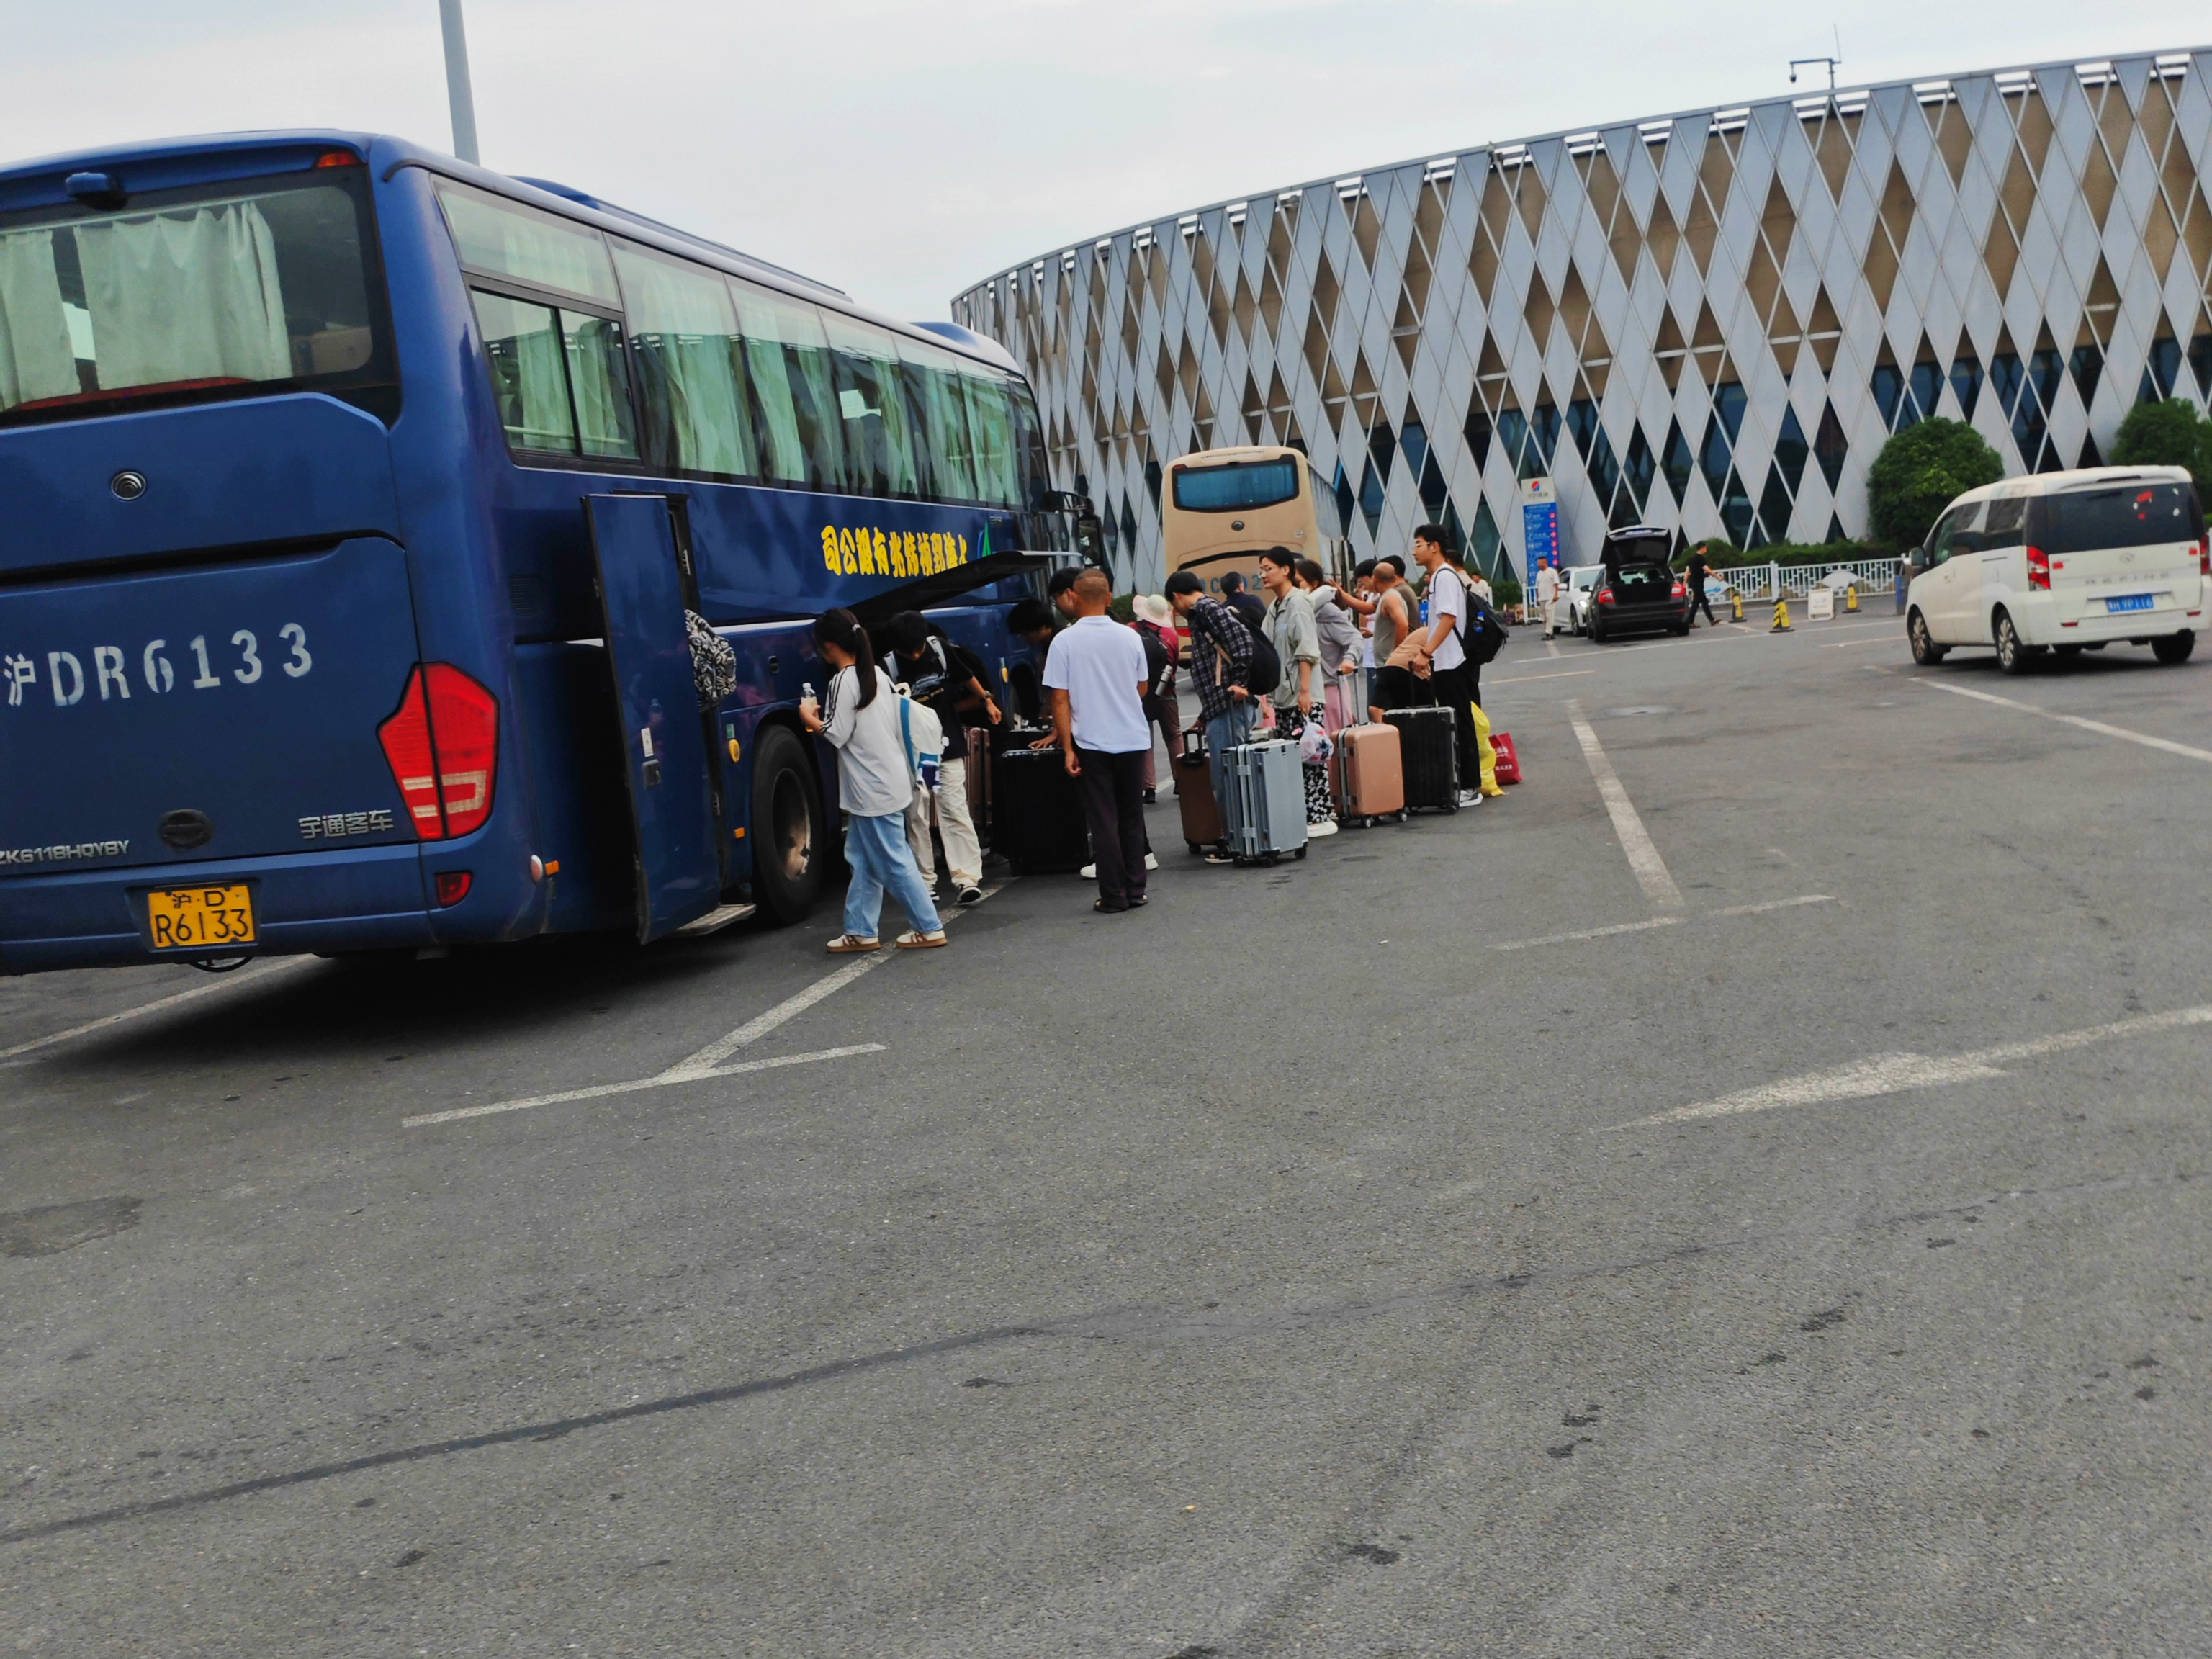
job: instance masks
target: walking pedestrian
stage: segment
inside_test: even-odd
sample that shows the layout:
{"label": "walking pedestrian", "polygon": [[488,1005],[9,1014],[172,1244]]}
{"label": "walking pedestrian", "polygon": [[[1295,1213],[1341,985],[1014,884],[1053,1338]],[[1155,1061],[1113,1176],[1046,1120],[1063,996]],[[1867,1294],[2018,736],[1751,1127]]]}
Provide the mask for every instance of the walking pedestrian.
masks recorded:
{"label": "walking pedestrian", "polygon": [[799,704],[799,715],[807,732],[827,740],[836,752],[839,803],[846,816],[845,855],[851,872],[844,912],[844,931],[828,943],[832,954],[863,953],[881,948],[878,930],[884,892],[899,899],[910,928],[894,941],[898,949],[939,948],[947,942],[942,923],[908,844],[904,826],[915,782],[897,714],[898,699],[884,684],[865,629],[848,609],[823,612],[813,626],[817,651],[832,672],[823,704],[810,696]]}
{"label": "walking pedestrian", "polygon": [[1719,625],[1713,613],[1705,585],[1710,573],[1705,543],[1700,543],[1692,549],[1688,557],[1686,578],[1690,600],[1690,606],[1687,626],[1695,627],[1698,611],[1702,608],[1709,628]]}
{"label": "walking pedestrian", "polygon": [[1376,603],[1371,650],[1377,665],[1369,701],[1369,719],[1378,723],[1390,709],[1413,707],[1421,701],[1413,665],[1419,639],[1419,619],[1415,600],[1399,556],[1392,555],[1376,560],[1372,578]]}
{"label": "walking pedestrian", "polygon": [[1078,618],[1059,640],[1046,668],[1045,684],[1052,696],[1054,725],[1068,772],[1079,781],[1100,890],[1093,908],[1101,913],[1122,912],[1146,903],[1146,852],[1142,781],[1143,762],[1151,747],[1151,728],[1143,707],[1149,684],[1144,645],[1136,633],[1108,617],[1113,590],[1104,571],[1085,569],[1073,586]]}
{"label": "walking pedestrian", "polygon": [[1557,629],[1560,582],[1555,560],[1548,556],[1542,562],[1536,576],[1536,600],[1543,618],[1543,636],[1547,641],[1553,638]]}
{"label": "walking pedestrian", "polygon": [[[1175,613],[1188,625],[1192,635],[1191,676],[1205,725],[1212,781],[1217,799],[1226,797],[1226,750],[1249,741],[1255,714],[1249,686],[1255,635],[1227,605],[1206,594],[1201,579],[1187,569],[1170,575],[1165,585],[1165,594]],[[1218,846],[1205,854],[1206,863],[1226,866],[1234,862],[1225,848]]]}
{"label": "walking pedestrian", "polygon": [[[1171,769],[1184,750],[1176,676],[1180,665],[1180,643],[1172,609],[1163,596],[1139,594],[1133,600],[1136,629],[1146,643],[1150,690],[1146,699],[1146,718],[1159,728]],[[1148,805],[1157,799],[1156,755],[1148,743],[1146,757],[1144,799]]]}
{"label": "walking pedestrian", "polygon": [[1437,525],[1422,525],[1413,532],[1413,556],[1425,572],[1428,624],[1415,653],[1416,668],[1425,666],[1437,702],[1455,711],[1455,732],[1462,784],[1458,805],[1462,808],[1479,806],[1483,798],[1480,782],[1483,772],[1473,712],[1479,701],[1479,671],[1468,659],[1461,636],[1468,609],[1467,586],[1447,547],[1445,531]]}
{"label": "walking pedestrian", "polygon": [[895,679],[908,685],[910,696],[938,715],[943,732],[939,778],[934,788],[918,785],[908,811],[907,837],[925,884],[935,890],[939,869],[931,832],[933,823],[944,843],[945,872],[957,902],[964,906],[981,902],[982,852],[970,811],[967,776],[971,750],[968,730],[971,719],[988,727],[999,725],[1000,708],[983,684],[981,662],[915,611],[896,614],[884,625],[884,636],[892,647],[883,665]]}
{"label": "walking pedestrian", "polygon": [[[1270,697],[1275,714],[1278,737],[1298,742],[1320,707],[1321,646],[1313,603],[1294,580],[1298,560],[1287,549],[1274,547],[1261,555],[1261,584],[1269,597],[1262,627],[1284,665],[1285,676]],[[1325,765],[1305,762],[1304,768],[1309,838],[1334,833],[1336,828]]]}

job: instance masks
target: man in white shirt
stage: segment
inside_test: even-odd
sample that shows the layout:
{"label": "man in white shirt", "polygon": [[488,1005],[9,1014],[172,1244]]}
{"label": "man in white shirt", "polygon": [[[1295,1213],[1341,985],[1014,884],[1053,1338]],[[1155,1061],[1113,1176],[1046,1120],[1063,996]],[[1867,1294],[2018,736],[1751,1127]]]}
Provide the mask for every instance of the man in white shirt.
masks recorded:
{"label": "man in white shirt", "polygon": [[1555,561],[1547,556],[1537,572],[1535,581],[1535,599],[1543,618],[1544,638],[1548,641],[1554,635],[1558,623],[1558,607],[1560,592],[1560,580]]}
{"label": "man in white shirt", "polygon": [[1143,765],[1151,747],[1151,730],[1143,705],[1149,677],[1144,646],[1136,633],[1108,617],[1113,590],[1103,570],[1084,570],[1071,589],[1078,620],[1055,638],[1042,680],[1050,695],[1055,730],[1069,773],[1079,780],[1099,884],[1097,911],[1115,914],[1146,902],[1146,834],[1143,805]]}
{"label": "man in white shirt", "polygon": [[1482,774],[1473,711],[1480,693],[1462,641],[1462,630],[1468,609],[1465,580],[1446,549],[1445,532],[1438,525],[1422,525],[1413,532],[1413,555],[1427,574],[1428,628],[1416,654],[1416,665],[1426,665],[1435,702],[1454,711],[1462,808],[1479,806],[1483,798],[1478,783]]}

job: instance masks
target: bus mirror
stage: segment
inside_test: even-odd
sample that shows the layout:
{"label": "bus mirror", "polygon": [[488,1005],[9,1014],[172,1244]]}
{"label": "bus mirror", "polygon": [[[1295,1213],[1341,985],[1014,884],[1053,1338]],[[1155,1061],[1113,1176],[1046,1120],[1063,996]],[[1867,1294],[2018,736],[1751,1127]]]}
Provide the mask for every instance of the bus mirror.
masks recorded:
{"label": "bus mirror", "polygon": [[1086,511],[1077,520],[1075,530],[1075,548],[1085,564],[1103,567],[1105,563],[1103,532],[1100,519]]}

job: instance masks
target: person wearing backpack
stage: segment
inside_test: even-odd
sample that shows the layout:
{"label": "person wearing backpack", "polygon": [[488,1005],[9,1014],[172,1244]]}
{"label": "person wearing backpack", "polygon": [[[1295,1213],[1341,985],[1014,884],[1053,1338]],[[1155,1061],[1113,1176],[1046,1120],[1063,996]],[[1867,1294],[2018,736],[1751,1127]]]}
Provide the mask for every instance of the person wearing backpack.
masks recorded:
{"label": "person wearing backpack", "polygon": [[1428,523],[1414,529],[1412,552],[1427,575],[1425,595],[1428,622],[1413,656],[1416,674],[1425,668],[1436,702],[1455,711],[1455,733],[1462,784],[1458,804],[1463,809],[1480,805],[1485,794],[1479,783],[1495,765],[1484,766],[1487,744],[1479,739],[1474,716],[1480,696],[1480,660],[1469,656],[1467,624],[1474,614],[1474,602],[1448,548],[1443,527]]}
{"label": "person wearing backpack", "polygon": [[828,943],[831,954],[866,953],[881,949],[878,929],[885,890],[899,899],[911,925],[894,943],[904,951],[940,947],[947,942],[942,922],[906,841],[906,815],[916,784],[900,711],[911,704],[891,690],[877,665],[866,633],[850,611],[839,607],[817,617],[814,632],[817,652],[832,673],[823,704],[809,695],[799,706],[799,720],[809,732],[827,741],[836,752],[839,805],[847,816],[845,855],[851,872],[844,913],[844,931]]}
{"label": "person wearing backpack", "polygon": [[[1252,631],[1228,605],[1208,596],[1198,574],[1184,569],[1169,576],[1164,590],[1172,609],[1189,627],[1192,637],[1190,670],[1205,725],[1212,781],[1217,799],[1226,795],[1226,750],[1250,741],[1257,700],[1271,692],[1280,679],[1280,662],[1264,636]],[[1207,852],[1206,862],[1227,866],[1234,861],[1224,847]]]}
{"label": "person wearing backpack", "polygon": [[942,735],[938,783],[933,788],[917,788],[907,817],[909,845],[926,883],[935,888],[939,864],[932,838],[933,821],[942,838],[950,884],[960,905],[981,902],[982,852],[969,808],[967,775],[971,750],[967,715],[991,726],[999,724],[1000,708],[982,682],[982,663],[916,611],[896,614],[884,624],[884,636],[892,649],[884,655],[883,667],[896,681],[906,684],[914,701],[936,714]]}

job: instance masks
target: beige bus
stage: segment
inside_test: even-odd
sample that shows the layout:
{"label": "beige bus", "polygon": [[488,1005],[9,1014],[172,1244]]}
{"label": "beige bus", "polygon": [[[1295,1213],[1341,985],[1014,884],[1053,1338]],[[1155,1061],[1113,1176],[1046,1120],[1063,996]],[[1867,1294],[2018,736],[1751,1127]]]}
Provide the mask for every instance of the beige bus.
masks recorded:
{"label": "beige bus", "polygon": [[1165,570],[1193,570],[1217,592],[1220,576],[1233,569],[1256,584],[1259,554],[1277,545],[1317,562],[1333,578],[1350,578],[1350,547],[1334,492],[1301,451],[1281,447],[1248,447],[1200,452],[1181,457],[1170,464],[1161,501]]}

